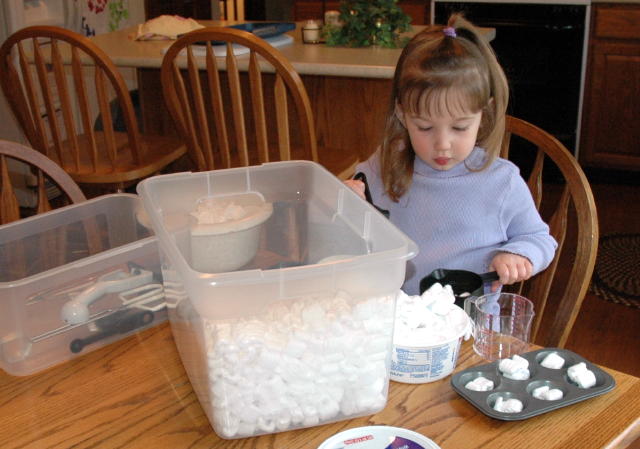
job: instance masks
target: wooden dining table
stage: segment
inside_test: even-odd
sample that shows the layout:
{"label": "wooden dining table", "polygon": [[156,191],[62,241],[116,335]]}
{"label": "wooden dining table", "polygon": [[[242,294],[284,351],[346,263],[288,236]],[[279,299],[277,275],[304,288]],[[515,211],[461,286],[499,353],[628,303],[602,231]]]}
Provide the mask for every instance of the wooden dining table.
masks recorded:
{"label": "wooden dining table", "polygon": [[[640,437],[640,378],[602,367],[616,380],[616,387],[608,393],[522,421],[501,421],[486,416],[454,391],[449,377],[432,383],[410,384],[390,382],[387,406],[376,414],[314,427],[248,438],[225,440],[215,434],[192,388],[175,345],[169,323],[164,323],[31,376],[14,377],[0,371],[0,449],[99,448],[189,449],[204,448],[282,449],[315,448],[326,439],[341,431],[361,426],[384,425],[403,427],[423,434],[444,449],[501,448],[571,449],[624,448]],[[474,353],[471,342],[463,342],[456,371],[486,362]]]}

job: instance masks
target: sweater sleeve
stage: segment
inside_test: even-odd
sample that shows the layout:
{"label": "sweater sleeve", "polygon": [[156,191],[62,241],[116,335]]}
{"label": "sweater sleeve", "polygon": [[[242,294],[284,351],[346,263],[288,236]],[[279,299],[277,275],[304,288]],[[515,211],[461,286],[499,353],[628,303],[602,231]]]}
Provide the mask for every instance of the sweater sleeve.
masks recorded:
{"label": "sweater sleeve", "polygon": [[499,251],[509,252],[527,257],[533,265],[533,275],[547,268],[553,259],[557,246],[557,242],[549,233],[549,227],[542,219],[536,207],[532,196],[527,185],[516,170],[510,181],[509,190],[506,194],[501,207],[500,218],[507,239],[504,244],[500,247]]}

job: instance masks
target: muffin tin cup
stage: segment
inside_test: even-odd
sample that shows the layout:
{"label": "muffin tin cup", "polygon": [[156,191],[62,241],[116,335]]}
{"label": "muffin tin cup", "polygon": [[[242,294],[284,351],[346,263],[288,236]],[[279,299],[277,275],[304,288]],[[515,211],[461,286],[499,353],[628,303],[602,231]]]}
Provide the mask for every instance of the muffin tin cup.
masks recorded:
{"label": "muffin tin cup", "polygon": [[[455,391],[486,415],[496,419],[509,421],[522,420],[554,410],[606,393],[615,387],[615,380],[606,372],[574,352],[565,349],[555,348],[546,348],[521,354],[521,356],[529,361],[530,378],[526,380],[513,380],[504,376],[498,369],[499,360],[487,364],[472,367],[454,374],[451,379],[451,384]],[[596,377],[596,383],[592,388],[583,389],[568,379],[567,368],[583,361]],[[492,408],[498,397],[519,399],[524,406],[521,412],[515,413],[498,412]],[[532,394],[534,389],[541,386],[547,386],[560,389],[563,393],[563,398],[556,400],[544,400],[535,398]],[[481,376],[494,381],[494,386],[493,390],[479,392],[467,389],[465,385],[470,381]],[[545,368],[540,364],[548,354],[556,351],[556,353],[566,361],[561,369]]]}

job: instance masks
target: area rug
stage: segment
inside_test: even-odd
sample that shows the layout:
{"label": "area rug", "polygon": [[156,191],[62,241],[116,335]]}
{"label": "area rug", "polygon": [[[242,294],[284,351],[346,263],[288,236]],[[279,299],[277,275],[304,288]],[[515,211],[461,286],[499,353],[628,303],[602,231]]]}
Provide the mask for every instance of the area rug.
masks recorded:
{"label": "area rug", "polygon": [[631,307],[640,308],[640,234],[609,234],[601,237],[599,241],[598,253],[590,287],[590,291],[605,300]]}

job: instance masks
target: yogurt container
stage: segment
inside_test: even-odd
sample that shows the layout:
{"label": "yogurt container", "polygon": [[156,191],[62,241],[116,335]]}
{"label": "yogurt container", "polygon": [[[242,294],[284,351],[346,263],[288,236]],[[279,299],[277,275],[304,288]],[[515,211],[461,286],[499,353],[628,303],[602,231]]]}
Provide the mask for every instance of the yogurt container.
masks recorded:
{"label": "yogurt container", "polygon": [[455,298],[449,286],[444,287],[439,284],[435,284],[421,296],[410,297],[402,293],[397,297],[396,317],[390,376],[391,380],[406,383],[424,383],[438,380],[450,375],[456,365],[462,338],[469,339],[470,321],[464,310],[454,304]]}
{"label": "yogurt container", "polygon": [[347,447],[350,449],[399,449],[403,448],[410,449],[442,449],[430,439],[419,433],[407,429],[389,426],[366,426],[346,430],[335,435],[324,441],[317,449],[343,449]]}

